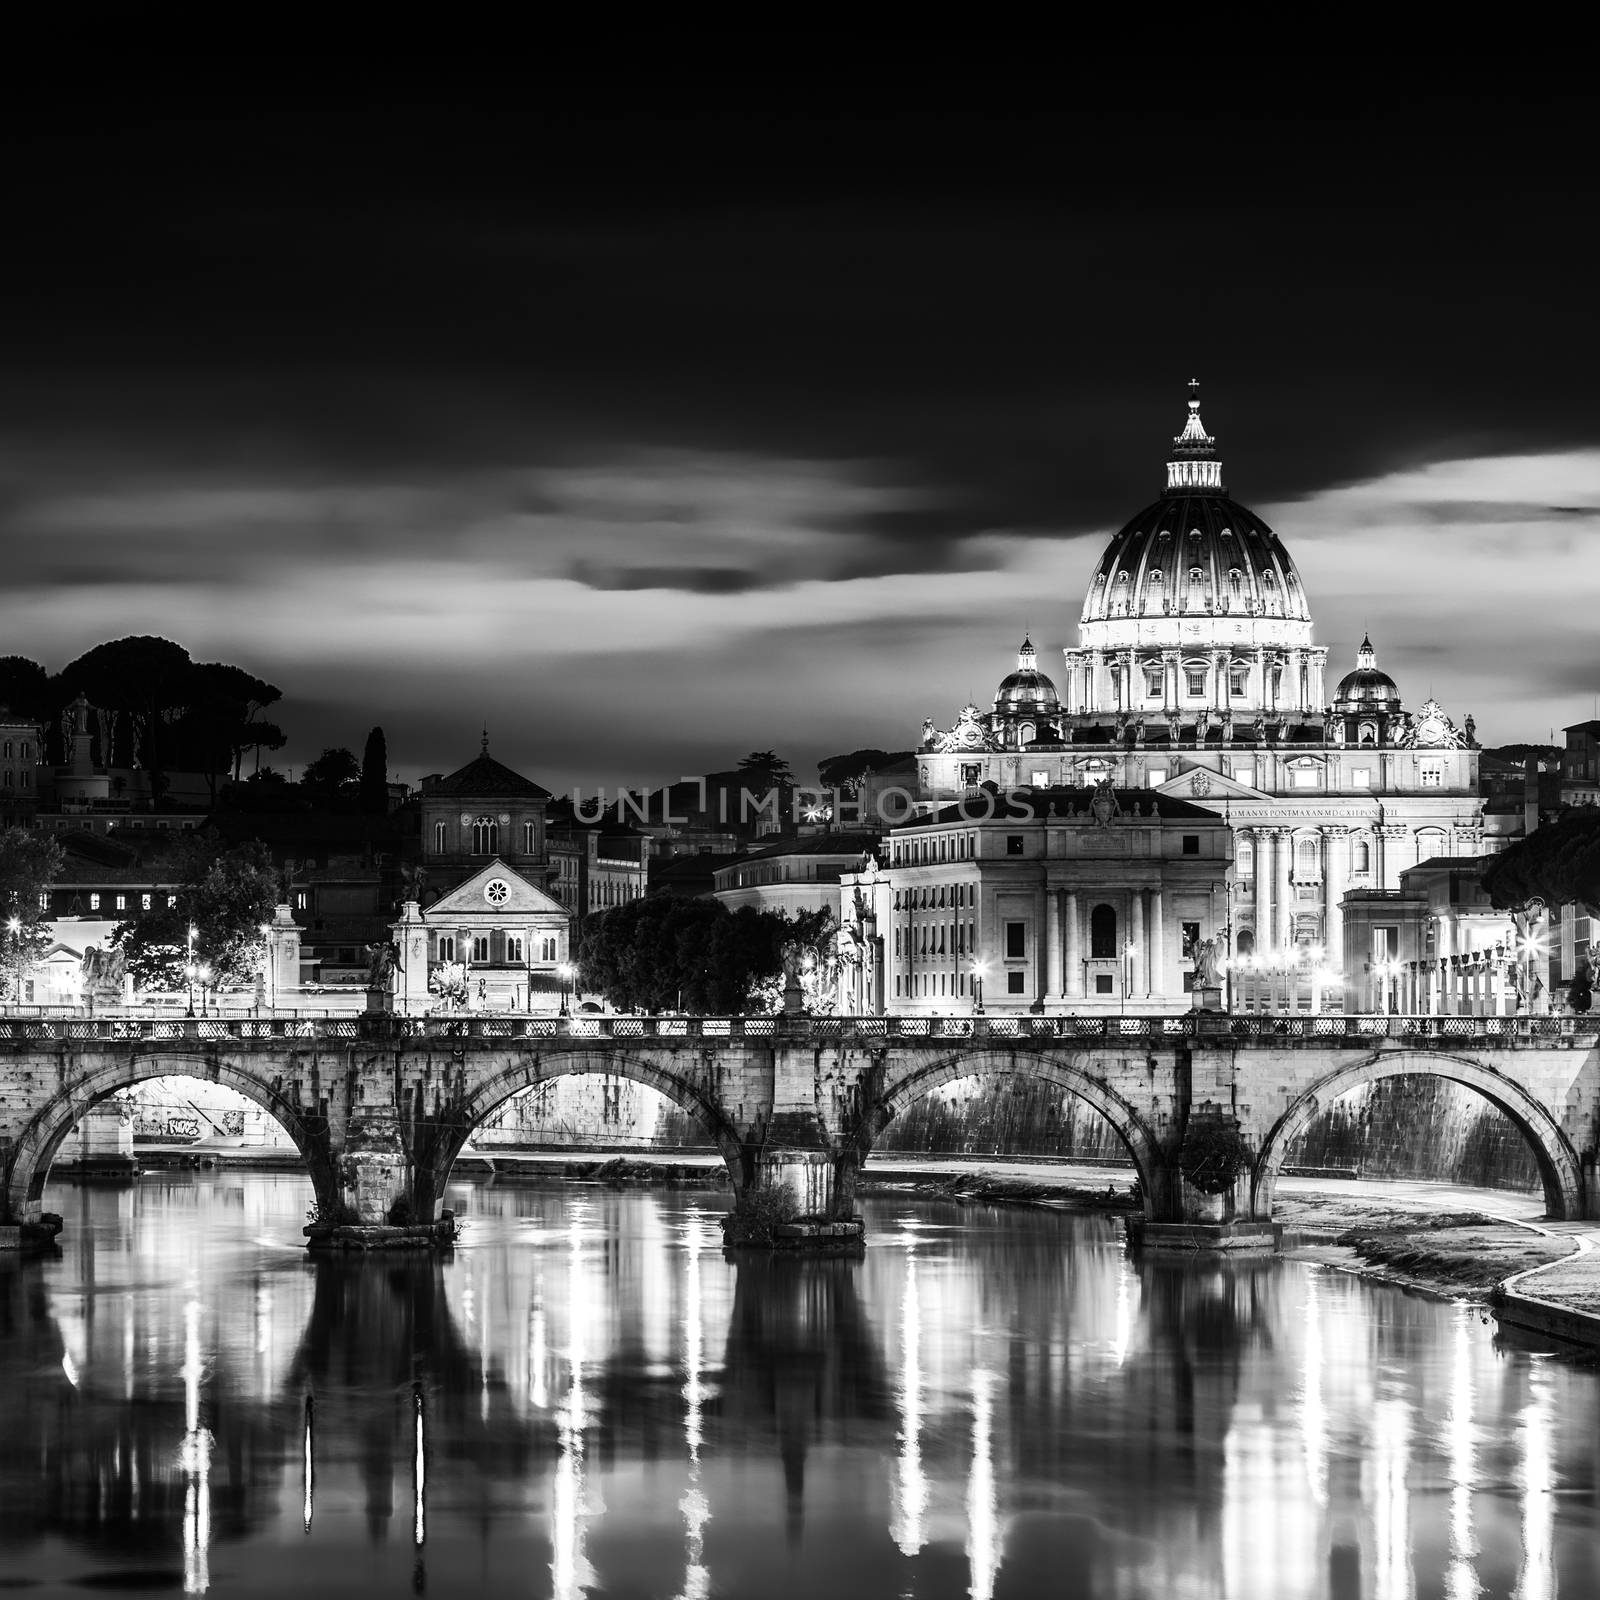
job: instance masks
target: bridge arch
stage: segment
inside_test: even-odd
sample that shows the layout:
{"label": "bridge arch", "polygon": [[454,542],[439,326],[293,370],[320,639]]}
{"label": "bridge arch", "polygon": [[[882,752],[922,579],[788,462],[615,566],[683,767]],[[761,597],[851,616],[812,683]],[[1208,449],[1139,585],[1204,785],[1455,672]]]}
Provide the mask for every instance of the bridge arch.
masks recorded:
{"label": "bridge arch", "polygon": [[248,1068],[224,1055],[164,1051],[100,1061],[59,1089],[33,1114],[18,1136],[6,1162],[5,1197],[8,1214],[18,1220],[37,1215],[50,1169],[60,1146],[74,1126],[103,1099],[152,1078],[185,1077],[216,1083],[235,1091],[273,1117],[288,1134],[305,1163],[319,1205],[332,1207],[339,1199],[339,1183],[322,1117],[307,1117],[301,1108]]}
{"label": "bridge arch", "polygon": [[1426,1075],[1445,1078],[1474,1089],[1505,1115],[1528,1142],[1539,1168],[1548,1216],[1559,1220],[1584,1216],[1584,1184],[1581,1163],[1568,1138],[1547,1107],[1513,1079],[1474,1059],[1430,1051],[1385,1051],[1338,1068],[1309,1087],[1292,1102],[1266,1136],[1253,1168],[1251,1183],[1252,1215],[1269,1217],[1279,1167],[1286,1146],[1323,1110],[1349,1091],[1391,1076]]}
{"label": "bridge arch", "polygon": [[1137,1174],[1147,1217],[1161,1216],[1169,1191],[1167,1166],[1153,1130],[1138,1111],[1085,1066],[1078,1056],[989,1049],[961,1051],[926,1062],[887,1082],[881,1098],[863,1109],[852,1138],[860,1159],[866,1159],[878,1137],[897,1114],[914,1101],[955,1079],[982,1074],[1025,1076],[1050,1082],[1087,1103],[1105,1118],[1131,1158]]}
{"label": "bridge arch", "polygon": [[742,1188],[749,1179],[748,1157],[742,1140],[718,1106],[711,1088],[639,1054],[577,1048],[515,1059],[473,1083],[466,1094],[449,1107],[450,1116],[432,1121],[416,1144],[414,1184],[418,1214],[430,1216],[442,1200],[451,1169],[471,1134],[508,1099],[541,1083],[565,1076],[600,1074],[622,1077],[655,1090],[698,1121],[713,1140],[727,1165],[735,1188]]}

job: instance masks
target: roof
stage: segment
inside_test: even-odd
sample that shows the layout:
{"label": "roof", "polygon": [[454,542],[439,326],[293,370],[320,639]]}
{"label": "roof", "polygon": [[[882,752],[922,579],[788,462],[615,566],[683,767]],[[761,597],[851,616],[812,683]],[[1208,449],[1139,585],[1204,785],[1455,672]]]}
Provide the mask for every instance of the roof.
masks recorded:
{"label": "roof", "polygon": [[[985,790],[979,792],[994,803],[990,813],[977,795],[945,807],[929,816],[900,825],[893,830],[900,833],[920,827],[962,822],[974,825],[1005,821],[1075,820],[1092,825],[1091,805],[1098,788],[1057,786],[1013,791],[1026,798],[1016,803],[1005,792]],[[1122,820],[1201,821],[1214,826],[1227,826],[1215,811],[1149,788],[1118,788],[1113,790]]]}
{"label": "roof", "polygon": [[814,834],[794,836],[737,857],[727,858],[729,864],[742,864],[758,860],[792,856],[859,856],[874,849],[882,837],[882,829],[861,831],[836,830]]}
{"label": "roof", "polygon": [[499,762],[485,751],[461,769],[441,779],[425,791],[425,796],[453,795],[468,798],[495,796],[516,796],[547,800],[552,798],[550,791]]}
{"label": "roof", "polygon": [[1588,732],[1600,736],[1600,720],[1591,719],[1564,727],[1562,731],[1566,733],[1579,732]]}

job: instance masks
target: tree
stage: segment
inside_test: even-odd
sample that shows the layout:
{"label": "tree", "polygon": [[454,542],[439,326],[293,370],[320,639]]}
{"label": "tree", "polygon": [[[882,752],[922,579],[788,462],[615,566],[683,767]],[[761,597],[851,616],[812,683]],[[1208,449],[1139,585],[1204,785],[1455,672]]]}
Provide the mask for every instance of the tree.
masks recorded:
{"label": "tree", "polygon": [[911,757],[914,751],[888,752],[875,748],[865,748],[824,759],[818,765],[819,780],[823,788],[853,795],[858,792],[862,780],[868,772],[881,771]]}
{"label": "tree", "polygon": [[383,816],[388,810],[387,765],[386,740],[381,726],[375,726],[368,734],[364,750],[360,774],[360,807],[363,813]]}
{"label": "tree", "polygon": [[1591,915],[1600,915],[1600,808],[1574,808],[1553,822],[1543,825],[1499,854],[1485,860],[1480,879],[1496,909],[1520,910],[1536,898],[1551,906],[1575,902]]}
{"label": "tree", "polygon": [[0,997],[18,999],[26,969],[48,950],[54,938],[42,898],[61,871],[62,852],[55,840],[31,829],[9,828],[0,831],[0,960]]}
{"label": "tree", "polygon": [[762,783],[769,787],[785,788],[793,786],[794,778],[788,762],[769,749],[752,752],[740,760],[737,771],[743,780]]}
{"label": "tree", "polygon": [[[600,994],[618,1009],[653,1012],[676,1010],[715,1015],[772,1012],[781,1000],[784,947],[797,943],[802,949],[802,970],[818,971],[813,954],[831,943],[831,912],[805,913],[792,917],[745,907],[731,913],[716,900],[658,896],[643,898],[589,917],[584,926],[577,957],[579,987]],[[819,989],[828,980],[817,977]]]}
{"label": "tree", "polygon": [[253,981],[265,959],[265,940],[260,928],[271,919],[278,896],[278,878],[265,844],[254,840],[225,850],[216,834],[180,834],[171,847],[167,867],[177,885],[175,906],[155,909],[116,927],[111,943],[124,951],[136,988],[176,990],[188,983],[186,967],[191,952],[188,931],[191,926],[197,931],[192,950],[195,962],[206,965],[218,987]]}
{"label": "tree", "polygon": [[[281,698],[280,688],[229,662],[194,663],[189,680],[190,716],[199,715],[211,743],[206,764],[200,769],[209,772],[231,767],[232,779],[239,782],[245,750],[262,747],[279,748],[284,741],[281,731],[273,724],[261,721],[258,714]],[[219,764],[215,759],[221,753],[227,760]]]}
{"label": "tree", "polygon": [[44,722],[52,716],[56,708],[50,677],[42,666],[26,657],[11,655],[0,658],[0,706],[19,716]]}
{"label": "tree", "polygon": [[98,645],[69,664],[61,674],[61,684],[69,700],[81,692],[96,706],[126,714],[133,727],[136,758],[149,773],[153,795],[158,801],[166,790],[167,730],[188,706],[194,684],[188,650],[170,640],[154,636],[131,636]]}
{"label": "tree", "polygon": [[332,808],[345,809],[354,803],[360,794],[361,769],[352,752],[346,747],[324,748],[319,756],[307,764],[302,774],[301,791],[316,804]]}

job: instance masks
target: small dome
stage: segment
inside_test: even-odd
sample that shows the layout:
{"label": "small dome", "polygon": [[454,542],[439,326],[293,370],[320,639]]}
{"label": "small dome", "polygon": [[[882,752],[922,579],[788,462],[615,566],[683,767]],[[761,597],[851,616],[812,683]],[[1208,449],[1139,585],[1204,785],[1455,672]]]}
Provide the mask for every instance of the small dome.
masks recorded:
{"label": "small dome", "polygon": [[1037,654],[1026,636],[1019,651],[1017,669],[1002,680],[995,697],[994,708],[996,713],[1005,717],[1055,715],[1060,709],[1059,697],[1051,679],[1037,670]]}
{"label": "small dome", "polygon": [[1335,693],[1334,710],[1338,712],[1379,711],[1394,713],[1402,709],[1398,687],[1390,676],[1377,668],[1374,648],[1369,637],[1365,636],[1357,654],[1357,667],[1340,680]]}

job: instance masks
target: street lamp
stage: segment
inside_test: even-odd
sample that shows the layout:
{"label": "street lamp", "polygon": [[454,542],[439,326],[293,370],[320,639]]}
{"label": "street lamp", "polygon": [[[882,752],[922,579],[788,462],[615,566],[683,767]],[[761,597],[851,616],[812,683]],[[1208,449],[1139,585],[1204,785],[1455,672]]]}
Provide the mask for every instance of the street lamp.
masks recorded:
{"label": "street lamp", "polygon": [[973,1015],[984,1015],[983,994],[983,975],[984,969],[981,962],[974,961],[971,966],[971,972],[973,987]]}
{"label": "street lamp", "polygon": [[1130,939],[1123,945],[1123,967],[1121,993],[1121,1013],[1126,1016],[1126,1002],[1133,979],[1133,964],[1136,948],[1134,942]]}
{"label": "street lamp", "polygon": [[213,976],[212,969],[206,964],[202,963],[197,970],[197,974],[201,987],[201,1016],[207,1015],[207,988]]}
{"label": "street lamp", "polygon": [[268,979],[270,987],[270,1009],[275,1015],[276,993],[276,974],[271,941],[271,924],[264,923],[258,926],[265,948],[265,963],[268,969]]}
{"label": "street lamp", "polygon": [[11,916],[7,923],[7,928],[12,937],[13,945],[12,955],[13,975],[13,1002],[20,1007],[21,999],[21,959],[20,955],[21,945],[20,935],[21,921],[18,916]]}
{"label": "street lamp", "polygon": [[565,1016],[570,1015],[569,1002],[570,986],[574,973],[574,967],[569,963],[564,962],[559,965],[558,970],[562,985],[560,1007],[560,1015]]}
{"label": "street lamp", "polygon": [[198,930],[195,924],[191,923],[187,931],[187,948],[185,969],[188,981],[188,1003],[186,1016],[191,1019],[195,1016],[194,1005],[194,982],[196,970],[195,955],[195,946]]}

